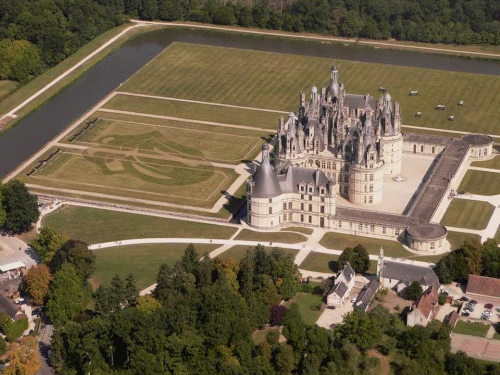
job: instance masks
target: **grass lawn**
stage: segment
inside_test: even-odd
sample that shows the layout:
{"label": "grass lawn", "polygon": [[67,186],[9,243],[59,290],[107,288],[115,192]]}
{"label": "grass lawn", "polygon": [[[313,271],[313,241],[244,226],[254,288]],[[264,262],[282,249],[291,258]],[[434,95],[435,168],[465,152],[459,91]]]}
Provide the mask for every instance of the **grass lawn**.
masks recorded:
{"label": "grass lawn", "polygon": [[488,196],[500,194],[500,173],[479,171],[475,170],[469,170],[465,175],[458,189],[460,191],[464,191],[468,192],[472,194],[484,195],[488,195]]}
{"label": "grass lawn", "polygon": [[[332,59],[179,43],[175,42],[120,87],[120,91],[162,96],[271,109],[284,111],[297,110],[298,93],[302,91],[308,92],[313,84],[319,87],[328,85]],[[382,86],[390,88],[393,99],[399,101],[405,115],[404,122],[408,125],[432,127],[441,129],[464,131],[471,129],[484,133],[500,134],[500,130],[490,118],[498,118],[500,114],[500,97],[494,93],[500,91],[500,77],[360,62],[335,60],[340,72],[340,78],[349,93],[379,95],[378,88]],[[437,104],[445,105],[446,109],[442,112],[435,109]],[[409,96],[410,89],[420,91],[418,96]],[[459,100],[465,101],[466,105],[457,106]],[[450,115],[456,116],[454,121],[447,121]],[[420,117],[413,116],[418,111],[423,112]]]}
{"label": "grass lawn", "polygon": [[262,241],[262,245],[270,245],[265,242],[269,242],[288,243],[293,244],[303,242],[308,239],[304,236],[298,233],[278,232],[259,232],[243,229],[234,240],[260,241]]}
{"label": "grass lawn", "polygon": [[479,235],[466,233],[457,232],[449,231],[447,236],[447,240],[450,242],[451,250],[453,250],[457,249],[462,245],[465,240],[470,239],[476,239],[480,241],[481,243],[481,238]]}
{"label": "grass lawn", "polygon": [[141,238],[173,237],[178,238],[201,238],[228,239],[235,233],[236,228],[232,227],[178,220],[153,217],[137,214],[133,214],[75,206],[66,206],[66,207],[44,217],[43,226],[51,227],[65,234],[70,238],[84,241],[90,244],[128,239]]}
{"label": "grass lawn", "polygon": [[497,231],[494,238],[500,243],[500,226],[497,230]]}
{"label": "grass lawn", "polygon": [[463,228],[478,230],[485,229],[491,217],[495,207],[486,202],[461,199],[454,199],[449,206],[441,221],[441,225]]}
{"label": "grass lawn", "polygon": [[0,100],[7,96],[8,95],[17,88],[18,84],[18,82],[9,80],[0,80]]}
{"label": "grass lawn", "polygon": [[[209,121],[226,124],[240,125],[258,128],[268,129],[275,132],[280,117],[286,115],[286,113],[276,113],[265,111],[201,104],[153,98],[127,95],[117,95],[102,107],[105,108],[142,113],[176,117],[195,120]],[[206,101],[211,102],[210,98],[206,98]]]}
{"label": "grass lawn", "polygon": [[289,306],[293,303],[297,303],[298,305],[299,312],[303,320],[306,325],[314,325],[317,320],[322,312],[321,306],[323,298],[321,295],[316,295],[308,293],[299,292],[291,299],[285,303],[285,306]]}
{"label": "grass lawn", "polygon": [[433,263],[435,264],[436,263],[443,257],[449,253],[444,253],[442,254],[431,256],[422,256],[416,255],[408,257],[406,258],[412,260],[424,262]]}
{"label": "grass lawn", "polygon": [[[310,252],[306,258],[299,266],[300,269],[317,272],[330,273],[335,273],[339,271],[339,267],[338,260],[339,256],[330,254],[315,252]],[[376,273],[377,263],[376,261],[370,261],[370,267],[367,272],[371,274]]]}
{"label": "grass lawn", "polygon": [[[171,266],[182,258],[185,249],[187,248],[188,244],[147,244],[143,245],[136,245],[115,247],[94,251],[96,257],[95,270],[93,278],[98,284],[103,283],[108,284],[116,273],[125,278],[130,272],[134,275],[137,281],[137,285],[141,290],[155,283],[159,267],[162,263],[166,263]],[[195,244],[195,248],[200,256],[217,248],[218,245]]]}
{"label": "grass lawn", "polygon": [[294,232],[299,232],[307,235],[311,235],[313,233],[313,229],[304,227],[288,227],[281,229],[281,231]]}
{"label": "grass lawn", "polygon": [[494,333],[493,338],[493,339],[498,340],[500,340],[500,334],[499,333]]}
{"label": "grass lawn", "polygon": [[461,334],[476,336],[481,337],[485,337],[488,331],[490,326],[486,324],[475,322],[458,321],[457,324],[453,330],[453,332]]}
{"label": "grass lawn", "polygon": [[478,167],[496,169],[500,169],[500,156],[495,156],[495,157],[489,160],[485,161],[476,161],[471,163],[471,166]]}
{"label": "grass lawn", "polygon": [[[217,257],[224,260],[231,257],[234,261],[238,262],[245,257],[246,253],[253,250],[252,246],[238,245],[232,247]],[[273,247],[269,247],[265,247],[265,252],[269,253],[275,249],[277,249],[281,252],[285,254],[289,254],[295,257],[299,250],[290,249],[286,249]]]}
{"label": "grass lawn", "polygon": [[378,255],[381,247],[384,249],[384,256],[393,257],[407,257],[412,255],[412,253],[408,252],[399,242],[374,238],[350,235],[330,232],[328,231],[320,241],[320,244],[329,249],[341,250],[341,251],[348,247],[354,247],[359,244],[364,246],[369,254],[373,254]]}

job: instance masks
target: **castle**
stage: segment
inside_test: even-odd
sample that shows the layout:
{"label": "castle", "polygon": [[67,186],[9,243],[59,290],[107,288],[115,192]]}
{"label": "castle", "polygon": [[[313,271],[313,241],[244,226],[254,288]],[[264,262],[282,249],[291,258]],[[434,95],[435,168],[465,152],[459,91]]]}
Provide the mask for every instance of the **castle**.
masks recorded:
{"label": "castle", "polygon": [[[485,135],[466,135],[460,140],[432,135],[401,133],[402,117],[399,103],[393,103],[388,91],[377,100],[369,95],[348,94],[339,79],[337,67],[331,69],[331,83],[319,93],[314,85],[311,90],[310,101],[306,102],[305,94],[301,92],[298,113],[290,112],[287,120],[280,118],[274,153],[274,167],[271,163],[269,144],[264,144],[262,151],[262,162],[248,183],[247,194],[247,223],[258,229],[274,229],[289,225],[301,225],[325,228],[341,232],[365,236],[376,235],[402,240],[414,249],[425,251],[443,248],[447,231],[443,226],[433,223],[447,206],[445,196],[452,189],[456,189],[467,168],[469,159],[484,159],[492,156],[492,138]],[[384,177],[400,175],[403,152],[436,157],[435,161],[403,215],[371,211],[368,207],[382,204]],[[337,194],[360,208],[337,207]]]}

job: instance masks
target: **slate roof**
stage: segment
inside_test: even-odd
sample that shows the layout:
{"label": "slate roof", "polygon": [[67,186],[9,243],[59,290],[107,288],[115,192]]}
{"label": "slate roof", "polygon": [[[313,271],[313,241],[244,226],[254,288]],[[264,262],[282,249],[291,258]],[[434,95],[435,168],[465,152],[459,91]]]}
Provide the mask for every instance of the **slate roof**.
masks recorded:
{"label": "slate roof", "polygon": [[432,144],[447,146],[452,140],[452,138],[426,134],[422,133],[404,133],[404,141],[407,142],[425,143]]}
{"label": "slate roof", "polygon": [[340,274],[344,275],[345,279],[349,282],[355,275],[355,273],[351,266],[349,262],[348,261],[344,268],[340,273]]}
{"label": "slate roof", "polygon": [[466,293],[469,294],[469,293],[500,298],[500,279],[494,278],[475,275],[470,274],[469,276]]}
{"label": "slate roof", "polygon": [[407,233],[411,236],[417,239],[428,240],[436,239],[436,240],[444,238],[447,234],[447,229],[443,226],[439,224],[433,223],[421,223],[423,224],[412,225],[407,228]]}
{"label": "slate roof", "polygon": [[484,145],[488,145],[493,142],[491,137],[487,135],[475,134],[467,134],[469,135],[464,135],[461,139],[467,143],[476,146]]}
{"label": "slate roof", "polygon": [[14,304],[10,298],[5,295],[1,293],[0,294],[0,311],[4,312],[13,319],[15,319],[17,314],[18,315],[18,319],[19,319],[19,315],[18,314],[20,314],[24,315],[24,313],[20,310],[18,306]]}
{"label": "slate roof", "polygon": [[414,309],[418,309],[427,319],[438,304],[438,294],[436,289],[432,286],[426,290],[419,299],[414,305]]}
{"label": "slate roof", "polygon": [[367,285],[365,285],[359,294],[358,298],[355,304],[356,306],[357,307],[362,309],[366,311],[371,301],[375,295],[379,287],[380,283],[378,279],[377,278],[373,278]]}
{"label": "slate roof", "polygon": [[314,191],[313,195],[317,195],[320,193],[319,188],[322,187],[326,187],[330,180],[326,177],[325,173],[319,170],[308,168],[289,166],[287,170],[282,174],[278,175],[277,179],[281,190],[286,193],[288,192],[301,193],[299,189],[299,184],[305,183],[306,187],[312,184],[314,187]]}
{"label": "slate roof", "polygon": [[264,157],[261,164],[255,173],[253,179],[253,183],[252,196],[255,198],[270,198],[278,196],[282,194],[282,192],[276,174],[267,157]]}
{"label": "slate roof", "polygon": [[[351,94],[346,94],[344,98],[344,105],[350,108],[358,108],[365,109],[366,107],[366,100],[365,95]],[[377,104],[375,99],[372,95],[368,95],[368,103],[372,110],[374,110],[377,108]]]}
{"label": "slate roof", "polygon": [[347,221],[361,221],[369,223],[380,224],[391,226],[405,227],[421,223],[419,221],[407,216],[401,215],[361,209],[341,207],[337,205],[335,218]]}
{"label": "slate roof", "polygon": [[348,290],[348,286],[343,282],[339,282],[334,286],[329,294],[333,294],[333,293],[337,294],[340,298],[344,297],[344,296]]}
{"label": "slate roof", "polygon": [[412,281],[417,281],[424,286],[433,286],[437,291],[440,286],[439,279],[431,267],[418,266],[413,264],[384,260],[381,272],[381,277],[401,281],[409,285]]}

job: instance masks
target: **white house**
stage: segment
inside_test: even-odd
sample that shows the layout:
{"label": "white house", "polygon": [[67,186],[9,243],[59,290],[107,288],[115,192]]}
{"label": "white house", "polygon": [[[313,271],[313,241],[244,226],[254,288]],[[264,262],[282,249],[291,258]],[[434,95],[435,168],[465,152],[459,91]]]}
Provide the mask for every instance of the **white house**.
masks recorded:
{"label": "white house", "polygon": [[342,271],[339,271],[335,279],[335,283],[332,288],[328,294],[327,299],[327,306],[342,306],[345,302],[353,288],[355,279],[355,273],[354,271],[348,262]]}

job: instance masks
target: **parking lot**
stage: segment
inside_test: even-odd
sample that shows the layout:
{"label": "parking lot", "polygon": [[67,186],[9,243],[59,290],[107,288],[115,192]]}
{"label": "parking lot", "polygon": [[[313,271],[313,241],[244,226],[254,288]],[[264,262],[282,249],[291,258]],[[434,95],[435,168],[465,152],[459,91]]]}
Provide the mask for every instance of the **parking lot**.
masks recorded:
{"label": "parking lot", "polygon": [[[465,301],[459,310],[461,320],[482,320],[486,322],[495,323],[500,322],[500,307],[498,304],[496,305],[488,301],[477,301],[472,311],[466,307],[470,306],[470,302]],[[491,311],[488,316],[486,311]]]}

